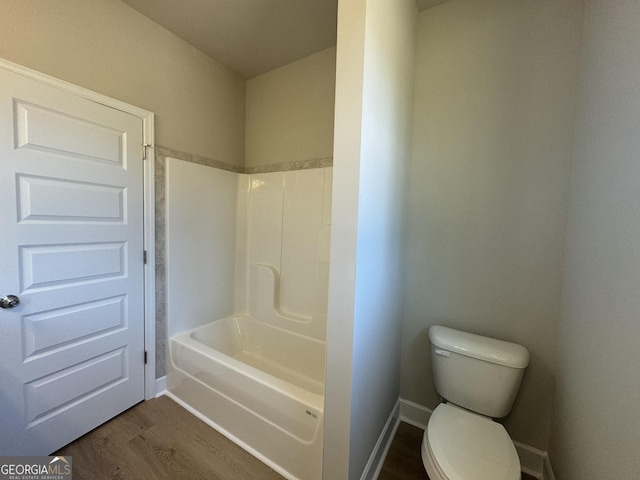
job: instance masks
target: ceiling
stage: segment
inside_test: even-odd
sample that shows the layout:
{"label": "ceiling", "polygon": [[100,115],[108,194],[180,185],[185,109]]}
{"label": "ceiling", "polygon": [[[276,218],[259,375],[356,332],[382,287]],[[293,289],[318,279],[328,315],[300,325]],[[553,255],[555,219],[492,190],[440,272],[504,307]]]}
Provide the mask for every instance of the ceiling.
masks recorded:
{"label": "ceiling", "polygon": [[[332,46],[336,44],[337,6],[338,0],[123,0],[124,2],[244,78],[251,78]],[[439,4],[446,0],[415,0],[420,10]]]}

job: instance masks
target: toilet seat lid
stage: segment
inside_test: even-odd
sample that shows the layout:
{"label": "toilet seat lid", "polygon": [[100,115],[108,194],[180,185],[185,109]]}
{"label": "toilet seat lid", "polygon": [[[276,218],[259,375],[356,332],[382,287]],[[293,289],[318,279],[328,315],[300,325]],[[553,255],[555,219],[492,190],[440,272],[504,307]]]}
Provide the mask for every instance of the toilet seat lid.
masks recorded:
{"label": "toilet seat lid", "polygon": [[503,426],[487,417],[476,414],[450,404],[440,404],[431,415],[427,429],[429,445],[435,460],[449,480],[520,480],[520,464],[514,444]]}

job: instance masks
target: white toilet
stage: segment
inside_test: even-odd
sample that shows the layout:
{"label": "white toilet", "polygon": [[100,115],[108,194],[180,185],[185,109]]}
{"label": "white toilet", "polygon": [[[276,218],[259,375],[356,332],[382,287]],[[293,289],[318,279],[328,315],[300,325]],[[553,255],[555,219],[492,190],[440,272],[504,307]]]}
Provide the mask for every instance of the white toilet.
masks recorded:
{"label": "white toilet", "polygon": [[502,425],[491,419],[506,416],[511,409],[519,387],[523,373],[529,362],[529,352],[522,346],[512,343],[468,333],[441,326],[432,326],[429,330],[433,371],[436,389],[446,402],[437,406],[430,418],[422,441],[422,459],[430,480],[520,480],[521,468],[514,444]]}

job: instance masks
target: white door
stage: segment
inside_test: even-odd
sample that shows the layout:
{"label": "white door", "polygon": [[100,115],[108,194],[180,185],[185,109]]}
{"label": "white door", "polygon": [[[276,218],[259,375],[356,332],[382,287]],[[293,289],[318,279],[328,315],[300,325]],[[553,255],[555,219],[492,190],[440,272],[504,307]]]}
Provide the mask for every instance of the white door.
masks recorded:
{"label": "white door", "polygon": [[[142,119],[74,95],[0,67],[0,307],[0,348],[0,455],[47,455],[144,399],[144,332]],[[12,308],[13,295],[21,302]]]}

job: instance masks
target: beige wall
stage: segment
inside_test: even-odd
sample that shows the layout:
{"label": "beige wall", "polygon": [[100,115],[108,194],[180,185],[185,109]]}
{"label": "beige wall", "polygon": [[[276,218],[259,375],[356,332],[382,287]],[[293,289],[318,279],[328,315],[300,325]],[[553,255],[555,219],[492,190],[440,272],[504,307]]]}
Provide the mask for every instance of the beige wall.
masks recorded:
{"label": "beige wall", "polygon": [[327,347],[327,367],[325,406],[324,479],[360,479],[383,428],[398,399],[399,386],[402,283],[403,215],[410,148],[416,9],[413,0],[340,0],[339,5],[336,95],[335,147]]}
{"label": "beige wall", "polygon": [[2,0],[0,19],[0,57],[154,112],[156,116],[157,143],[164,146],[240,166],[244,165],[244,123],[245,82],[213,60],[118,0]]}
{"label": "beige wall", "polygon": [[582,24],[582,6],[579,0],[451,0],[419,14],[416,66],[413,143],[409,196],[401,397],[434,408],[440,400],[433,387],[427,333],[429,325],[441,324],[520,343],[531,351],[531,360],[515,408],[505,422],[513,439],[546,450],[549,436],[554,376],[554,346],[559,314],[566,211],[572,145],[574,108]]}
{"label": "beige wall", "polygon": [[330,158],[333,156],[333,143],[336,47],[332,47],[254,78],[247,81],[246,118],[246,167]]}
{"label": "beige wall", "polygon": [[640,470],[640,321],[640,138],[640,2],[620,0],[591,0],[586,3],[583,54],[569,212],[562,312],[557,341],[558,381],[550,456],[557,480],[638,479]]}

